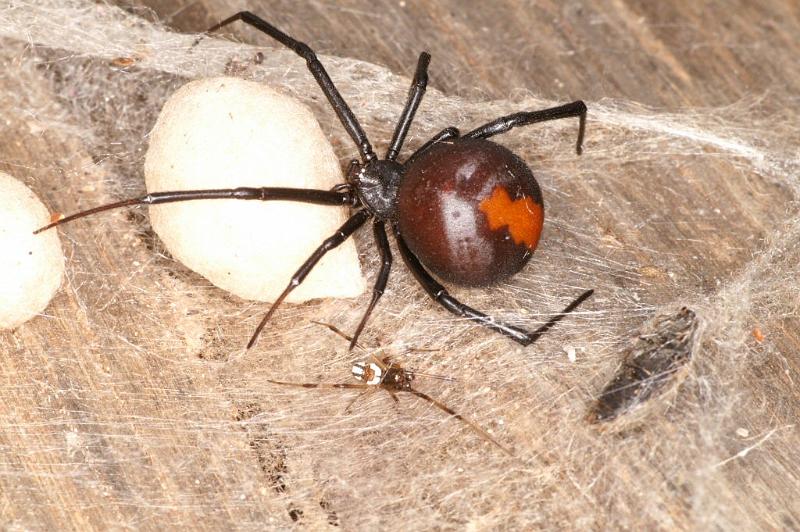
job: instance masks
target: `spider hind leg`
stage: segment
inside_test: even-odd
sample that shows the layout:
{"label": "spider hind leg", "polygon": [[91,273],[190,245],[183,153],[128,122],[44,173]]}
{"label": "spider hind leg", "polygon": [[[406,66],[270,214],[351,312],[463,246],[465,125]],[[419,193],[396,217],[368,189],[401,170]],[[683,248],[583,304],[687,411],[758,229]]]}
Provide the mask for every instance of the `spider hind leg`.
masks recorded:
{"label": "spider hind leg", "polygon": [[396,239],[402,258],[416,279],[431,298],[450,312],[458,316],[464,317],[508,337],[524,346],[530,345],[538,340],[543,334],[576,308],[593,294],[594,290],[589,290],[583,293],[560,313],[553,317],[535,331],[529,332],[520,328],[500,322],[489,316],[469,306],[462,303],[450,295],[446,289],[431,276],[406,244],[400,234],[396,231]]}

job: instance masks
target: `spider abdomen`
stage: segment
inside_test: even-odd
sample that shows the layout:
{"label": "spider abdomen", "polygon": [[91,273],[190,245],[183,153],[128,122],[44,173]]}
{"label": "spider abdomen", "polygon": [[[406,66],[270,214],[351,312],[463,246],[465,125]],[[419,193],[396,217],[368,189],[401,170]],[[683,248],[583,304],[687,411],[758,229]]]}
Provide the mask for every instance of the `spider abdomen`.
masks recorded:
{"label": "spider abdomen", "polygon": [[541,191],[528,166],[510,150],[488,140],[464,138],[434,145],[411,163],[407,170],[398,192],[397,217],[398,229],[409,247],[425,266],[443,280],[469,286],[485,286],[502,280],[519,271],[530,258],[538,243],[542,229],[544,212]]}

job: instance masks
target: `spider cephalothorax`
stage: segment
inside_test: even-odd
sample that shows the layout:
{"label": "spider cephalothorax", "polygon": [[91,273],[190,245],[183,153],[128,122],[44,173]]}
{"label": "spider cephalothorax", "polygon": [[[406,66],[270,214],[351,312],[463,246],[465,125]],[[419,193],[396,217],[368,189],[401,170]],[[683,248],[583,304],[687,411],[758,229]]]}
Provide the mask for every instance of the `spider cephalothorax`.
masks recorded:
{"label": "spider cephalothorax", "polygon": [[397,204],[398,191],[405,172],[404,167],[395,161],[383,159],[374,159],[363,165],[356,160],[352,161],[348,175],[348,181],[356,192],[360,204],[378,220],[385,222],[394,222]]}
{"label": "spider cephalothorax", "polygon": [[526,264],[539,241],[543,225],[544,211],[541,190],[528,166],[515,153],[487,139],[519,126],[572,117],[579,118],[577,153],[581,152],[587,108],[581,100],[544,110],[519,112],[493,120],[463,135],[454,127],[445,128],[401,162],[396,161],[426,88],[430,54],[421,52],[406,103],[384,157],[377,157],[363,129],[311,48],[249,12],[240,12],[212,27],[209,32],[241,19],[301,55],[358,150],[361,159],[352,161],[344,183],[329,191],[288,188],[248,188],[157,192],[84,211],[62,219],[36,231],[42,231],[81,217],[122,206],[206,199],[229,199],[298,202],[352,207],[353,215],[302,264],[260,323],[247,346],[252,347],[264,326],[289,293],[299,285],[327,252],[341,244],[371,219],[375,241],[382,260],[369,304],[350,342],[352,349],[386,286],[393,261],[385,225],[390,227],[403,260],[427,294],[448,311],[503,334],[525,346],[534,342],[548,329],[592,295],[592,289],[583,293],[562,311],[532,332],[498,321],[456,300],[428,271],[447,281],[469,286],[486,286],[512,276]]}

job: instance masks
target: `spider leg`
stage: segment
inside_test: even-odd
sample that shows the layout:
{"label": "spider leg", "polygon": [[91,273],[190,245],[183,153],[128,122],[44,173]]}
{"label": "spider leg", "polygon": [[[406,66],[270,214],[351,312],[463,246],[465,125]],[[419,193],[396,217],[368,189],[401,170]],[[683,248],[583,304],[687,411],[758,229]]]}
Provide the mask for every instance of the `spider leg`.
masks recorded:
{"label": "spider leg", "polygon": [[350,385],[353,386],[358,386],[365,387],[363,392],[359,394],[349,402],[343,411],[345,414],[349,413],[352,408],[357,401],[363,397],[374,392],[376,386],[365,384],[359,385]]}
{"label": "spider leg", "polygon": [[343,412],[347,414],[357,400],[367,394],[374,392],[375,386],[367,384],[345,383],[304,383],[281,381],[266,379],[268,382],[279,385],[302,388],[350,389],[358,389],[363,391],[350,401]]}
{"label": "spider leg", "polygon": [[579,306],[590,297],[594,294],[594,289],[589,289],[583,293],[570,303],[564,310],[550,318],[547,322],[542,325],[533,332],[529,334],[530,343],[534,343],[536,341],[550,329]]}
{"label": "spider leg", "polygon": [[122,207],[140,205],[155,205],[176,202],[196,200],[219,199],[230,199],[272,201],[290,201],[323,205],[354,205],[355,197],[348,191],[329,191],[310,189],[282,188],[275,187],[261,188],[241,187],[232,189],[189,190],[157,192],[100,206],[76,213],[51,223],[36,230],[35,234],[86,216]]}
{"label": "spider leg", "polygon": [[325,240],[312,254],[295,273],[291,279],[288,285],[273,304],[256,329],[247,346],[249,350],[255,343],[263,328],[279,306],[288,295],[292,291],[303,282],[306,277],[313,269],[322,257],[329,251],[340,245],[368,220],[371,215],[365,210],[360,210],[353,215],[330,237]]}
{"label": "spider leg", "polygon": [[375,158],[371,145],[366,135],[352,111],[341,95],[313,50],[306,44],[292,38],[268,22],[248,11],[241,11],[211,27],[206,32],[210,33],[239,20],[255,28],[276,40],[302,57],[306,62],[309,70],[321,88],[347,132],[356,144],[362,157],[365,162]]}
{"label": "spider leg", "polygon": [[394,401],[396,405],[399,405],[399,398],[396,396],[398,395],[388,388],[384,387],[383,389],[387,392]]}
{"label": "spider leg", "polygon": [[407,102],[396,127],[386,155],[387,160],[396,160],[406,136],[415,114],[420,104],[427,86],[428,78],[427,70],[431,57],[427,52],[422,52],[419,57],[417,67],[408,96]]}
{"label": "spider leg", "polygon": [[[332,324],[311,320],[311,323],[323,326],[327,328],[336,334],[349,342],[353,342],[353,338],[345,333]],[[360,348],[364,347],[357,343],[355,345]]]}
{"label": "spider leg", "polygon": [[449,294],[447,290],[428,273],[417,258],[406,245],[400,234],[396,230],[396,239],[402,258],[414,276],[429,296],[451,313],[467,318],[504,335],[526,347],[538,340],[543,334],[576,308],[593,294],[593,290],[586,291],[560,313],[533,332],[529,332],[523,329],[497,321],[493,318],[460,302]]}
{"label": "spider leg", "polygon": [[369,358],[375,363],[383,370],[384,374],[384,379],[387,372],[390,367],[394,365],[388,356],[384,356],[380,357],[372,353]]}
{"label": "spider leg", "polygon": [[364,389],[370,386],[366,384],[346,383],[303,383],[280,381],[269,379],[265,379],[270,383],[287,386],[305,388],[325,388],[348,389]]}
{"label": "spider leg", "polygon": [[536,123],[573,117],[579,117],[579,129],[576,147],[577,153],[581,155],[585,129],[587,109],[584,101],[576,101],[571,103],[543,110],[528,112],[521,112],[502,117],[483,125],[463,136],[469,138],[486,138],[506,132],[515,127],[524,126]]}
{"label": "spider leg", "polygon": [[402,165],[406,168],[420,155],[426,151],[435,144],[459,137],[459,130],[454,127],[449,127],[442,130],[416,150]]}
{"label": "spider leg", "polygon": [[392,264],[392,256],[388,240],[383,222],[376,220],[373,223],[374,236],[382,261],[380,269],[374,285],[372,298],[350,342],[349,350],[351,350],[357,345],[357,341],[379,299],[383,294],[387,284]]}
{"label": "spider leg", "polygon": [[406,391],[429,402],[446,413],[467,425],[483,438],[492,443],[508,455],[514,458],[514,454],[508,449],[502,445],[484,430],[470,420],[459,414],[444,404],[424,393],[414,389],[408,389]]}

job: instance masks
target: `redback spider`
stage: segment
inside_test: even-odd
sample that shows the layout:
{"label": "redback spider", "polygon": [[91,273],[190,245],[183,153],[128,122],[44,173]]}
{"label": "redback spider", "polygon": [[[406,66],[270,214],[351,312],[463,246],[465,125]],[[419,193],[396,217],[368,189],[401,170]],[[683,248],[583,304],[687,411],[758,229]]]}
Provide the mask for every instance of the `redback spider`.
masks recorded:
{"label": "redback spider", "polygon": [[[378,389],[386,391],[397,404],[399,404],[398,393],[402,392],[414,395],[430,403],[446,413],[462,422],[484,439],[495,445],[510,456],[514,456],[512,452],[497,441],[489,434],[472,421],[461,415],[446,405],[428,395],[413,388],[412,383],[417,376],[427,377],[447,381],[455,381],[451,377],[428,374],[405,369],[397,363],[390,360],[387,356],[379,357],[373,354],[367,360],[355,363],[352,367],[350,374],[361,383],[305,383],[281,381],[266,379],[271,383],[286,386],[305,388],[323,388],[363,390],[346,407],[345,412],[349,411],[355,401],[365,394],[373,392]],[[318,322],[313,322],[327,327],[335,333],[354,344],[356,339],[347,335],[334,326]]]}
{"label": "redback spider", "polygon": [[119,207],[207,199],[228,199],[299,202],[322,205],[349,205],[354,211],[350,218],[303,263],[257,327],[246,348],[252,347],[269,319],[289,293],[301,283],[327,251],[339,246],[370,219],[381,260],[371,299],[349,345],[352,349],[387,284],[392,258],[385,227],[389,223],[404,262],[428,295],[450,312],[501,333],[523,345],[529,345],[593,294],[590,289],[533,332],[501,322],[456,300],[429,272],[444,280],[468,286],[486,286],[508,278],[526,265],[539,241],[544,215],[541,191],[528,166],[511,151],[486,139],[516,127],[571,117],[579,118],[576,152],[581,153],[587,110],[582,100],[544,110],[520,112],[498,118],[461,136],[457,128],[447,127],[416,150],[403,164],[396,160],[427,86],[430,54],[421,52],[408,97],[384,158],[378,158],[356,118],[313,51],[254,14],[244,10],[209,28],[209,33],[239,20],[260,30],[301,56],[360,152],[360,160],[351,160],[345,182],[329,190],[269,187],[155,192],[76,213],[38,229],[36,233],[79,218]]}

